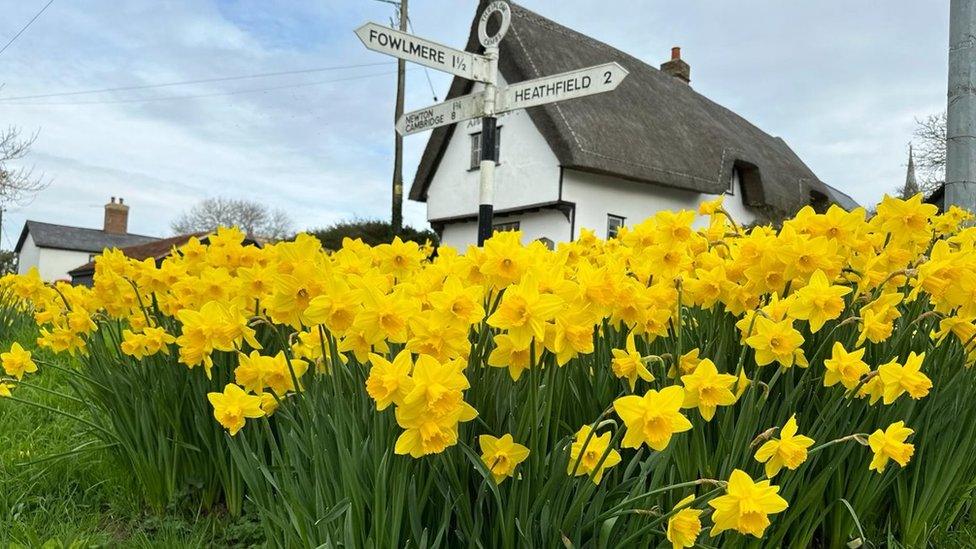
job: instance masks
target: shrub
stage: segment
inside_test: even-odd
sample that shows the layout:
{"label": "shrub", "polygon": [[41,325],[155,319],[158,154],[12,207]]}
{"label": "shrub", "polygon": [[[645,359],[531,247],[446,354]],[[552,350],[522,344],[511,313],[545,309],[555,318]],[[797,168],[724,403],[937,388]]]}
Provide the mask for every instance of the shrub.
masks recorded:
{"label": "shrub", "polygon": [[[222,230],[207,248],[192,242],[159,267],[107,253],[98,260],[94,289],[49,288],[29,276],[0,282],[31,306],[43,328],[40,344],[82,356],[79,376],[102,419],[92,429],[114,432],[136,475],[195,478],[233,500],[244,485],[258,510],[270,543],[279,546],[633,546],[664,541],[687,548],[699,542],[721,546],[853,546],[892,541],[916,547],[953,523],[976,474],[976,378],[976,228],[959,229],[968,215],[957,209],[942,215],[920,201],[885,198],[874,217],[833,208],[821,215],[806,208],[780,228],[740,229],[725,213],[720,199],[699,206],[708,223],[696,231],[694,212],[662,212],[606,242],[588,234],[551,252],[539,243],[522,246],[519,233],[500,233],[463,256],[443,246],[432,260],[428,249],[399,239],[373,247],[351,239],[333,254],[308,235],[260,249],[240,246],[243,234]],[[203,473],[188,474],[156,454],[185,449]],[[26,361],[12,354],[3,368],[19,381]],[[720,537],[704,542],[702,527]]]}
{"label": "shrub", "polygon": [[378,220],[357,220],[345,222],[339,222],[328,227],[308,232],[317,238],[326,250],[338,250],[342,247],[344,239],[359,240],[371,246],[391,243],[396,236],[403,241],[415,242],[423,246],[428,242],[436,247],[438,240],[437,234],[429,230],[419,230],[409,226],[404,226],[399,233],[394,234],[391,223]]}

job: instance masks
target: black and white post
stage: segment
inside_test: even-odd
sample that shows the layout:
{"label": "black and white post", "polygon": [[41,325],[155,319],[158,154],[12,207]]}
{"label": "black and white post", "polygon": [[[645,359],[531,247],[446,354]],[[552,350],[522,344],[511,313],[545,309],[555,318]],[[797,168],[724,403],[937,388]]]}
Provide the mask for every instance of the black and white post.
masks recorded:
{"label": "black and white post", "polygon": [[[497,146],[497,131],[496,104],[499,45],[509,27],[511,15],[510,8],[506,2],[498,1],[488,5],[480,17],[478,30],[480,43],[485,47],[484,55],[488,60],[488,75],[484,90],[484,114],[482,121],[480,144],[480,177],[478,223],[478,246],[483,246],[484,242],[492,236],[495,186],[495,169],[498,160],[496,156]],[[494,14],[500,15],[500,26],[494,35],[488,36],[487,24]]]}

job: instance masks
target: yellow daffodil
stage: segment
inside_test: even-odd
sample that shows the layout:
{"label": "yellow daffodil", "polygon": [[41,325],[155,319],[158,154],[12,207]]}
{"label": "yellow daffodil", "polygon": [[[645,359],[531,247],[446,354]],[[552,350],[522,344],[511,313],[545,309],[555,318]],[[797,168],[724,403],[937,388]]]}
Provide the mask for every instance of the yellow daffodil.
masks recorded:
{"label": "yellow daffodil", "polygon": [[234,437],[244,426],[247,419],[264,417],[265,413],[262,407],[262,397],[250,395],[238,386],[233,384],[227,384],[223,392],[214,392],[208,393],[208,399],[213,407],[216,420]]}
{"label": "yellow daffodil", "polygon": [[790,470],[795,470],[807,459],[807,449],[814,444],[814,440],[806,436],[797,434],[798,426],[794,413],[780,431],[780,438],[767,441],[759,448],[755,455],[755,460],[765,464],[766,477],[773,478],[784,466]]}
{"label": "yellow daffodil", "polygon": [[480,435],[478,439],[482,454],[482,460],[491,473],[496,483],[500,483],[508,477],[514,476],[516,467],[526,459],[530,452],[526,446],[516,443],[511,434],[506,434],[499,438],[488,435]]}
{"label": "yellow daffodil", "polygon": [[540,293],[535,279],[529,276],[519,284],[507,288],[497,309],[487,320],[490,326],[505,330],[512,339],[514,345],[521,348],[527,346],[533,338],[540,342],[544,341],[546,323],[554,317],[565,301],[556,295]]}
{"label": "yellow daffodil", "polygon": [[35,373],[38,369],[32,358],[32,353],[26,350],[18,343],[14,342],[11,346],[8,352],[0,353],[0,364],[6,374],[15,378],[20,381],[26,373]]}
{"label": "yellow daffodil", "polygon": [[849,352],[844,347],[841,342],[833,342],[831,358],[825,360],[824,364],[826,371],[824,378],[824,387],[831,387],[839,382],[849,390],[854,389],[863,377],[870,371],[870,367],[862,360],[866,349],[859,349]]}
{"label": "yellow daffodil", "polygon": [[592,428],[588,425],[583,425],[576,434],[570,450],[570,457],[567,470],[568,474],[577,476],[584,475],[590,475],[594,484],[599,484],[606,470],[619,464],[621,460],[620,454],[610,447],[611,433],[607,431],[601,435],[592,434]]}
{"label": "yellow daffodil", "polygon": [[678,386],[670,386],[658,391],[653,389],[646,392],[644,396],[631,395],[616,399],[613,404],[614,409],[625,424],[627,429],[621,445],[627,448],[636,448],[645,443],[654,450],[660,451],[666,448],[674,434],[690,430],[693,426],[680,412],[685,396],[684,388]]}
{"label": "yellow daffodil", "polygon": [[914,453],[914,444],[904,442],[915,431],[906,427],[902,420],[891,424],[886,430],[878,429],[869,436],[868,442],[874,456],[868,469],[882,473],[889,460],[893,460],[902,467],[906,466]]}
{"label": "yellow daffodil", "polygon": [[727,530],[734,530],[760,539],[770,524],[769,515],[783,512],[788,506],[787,501],[778,495],[779,487],[771,484],[768,480],[756,482],[744,471],[737,469],[730,474],[725,494],[707,502],[714,510],[712,518],[714,525],[709,535],[713,537]]}
{"label": "yellow daffodil", "polygon": [[899,397],[907,392],[911,398],[917,400],[926,396],[932,387],[932,382],[925,374],[920,371],[923,360],[924,362],[925,353],[918,354],[911,352],[903,365],[898,364],[894,359],[878,368],[878,377],[883,387],[883,398],[884,404],[891,404]]}
{"label": "yellow daffodil", "polygon": [[404,350],[397,354],[392,363],[383,357],[374,353],[370,353],[370,361],[372,365],[366,383],[366,390],[369,395],[376,403],[377,410],[381,411],[386,409],[391,404],[402,405],[404,397],[414,388],[414,381],[409,377],[414,364],[409,351]]}
{"label": "yellow daffodil", "polygon": [[817,270],[811,277],[808,284],[799,290],[789,308],[789,314],[795,318],[809,321],[812,334],[818,332],[826,321],[838,318],[845,308],[844,296],[851,292],[851,288],[844,286],[832,285],[822,270]]}
{"label": "yellow daffodil", "polygon": [[666,539],[671,542],[673,549],[680,549],[694,547],[702,528],[700,517],[703,511],[698,509],[691,508],[690,504],[696,499],[693,493],[680,501],[673,508],[678,511],[669,518],[666,533]]}
{"label": "yellow daffodil", "polygon": [[718,406],[729,406],[737,400],[731,389],[739,379],[735,375],[719,373],[714,363],[708,359],[703,359],[692,374],[681,376],[681,380],[684,386],[683,408],[697,408],[705,421],[710,421],[714,415]]}
{"label": "yellow daffodil", "polygon": [[517,346],[514,339],[509,334],[500,334],[494,338],[496,347],[490,354],[487,360],[489,366],[500,368],[508,368],[511,377],[513,381],[518,381],[524,371],[532,366],[531,343],[521,347]]}
{"label": "yellow daffodil", "polygon": [[776,322],[764,317],[756,317],[752,336],[746,338],[746,344],[754,349],[756,363],[761,366],[769,364],[775,361],[786,367],[790,367],[794,364],[797,350],[804,341],[803,336],[792,327],[792,320],[788,319]]}
{"label": "yellow daffodil", "polygon": [[649,382],[654,380],[654,377],[647,368],[640,353],[637,352],[633,332],[626,337],[625,350],[615,349],[611,349],[612,357],[611,366],[614,374],[619,378],[626,379],[632,392],[634,390],[638,377]]}

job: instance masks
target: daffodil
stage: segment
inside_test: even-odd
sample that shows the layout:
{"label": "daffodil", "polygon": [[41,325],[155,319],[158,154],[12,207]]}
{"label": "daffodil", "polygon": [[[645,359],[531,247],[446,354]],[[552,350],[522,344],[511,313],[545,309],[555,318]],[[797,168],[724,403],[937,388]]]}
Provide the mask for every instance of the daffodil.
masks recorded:
{"label": "daffodil", "polygon": [[214,417],[233,437],[244,427],[246,419],[260,418],[266,415],[262,407],[262,397],[250,395],[238,386],[234,384],[227,384],[223,392],[212,392],[207,395],[210,402],[214,409]]}
{"label": "daffodil", "polygon": [[511,434],[506,434],[499,438],[488,435],[481,435],[478,439],[482,454],[482,460],[491,473],[496,483],[500,483],[508,477],[514,476],[516,467],[526,459],[530,452],[526,446],[516,443]]}
{"label": "daffodil", "polygon": [[718,406],[728,406],[736,402],[736,397],[731,390],[736,383],[738,379],[735,375],[719,373],[714,363],[708,359],[703,359],[692,374],[681,376],[681,380],[684,386],[684,395],[683,408],[697,408],[705,421],[710,421],[713,417]]}
{"label": "daffodil", "polygon": [[404,350],[397,354],[392,363],[385,358],[375,353],[370,354],[370,362],[372,366],[366,381],[366,390],[369,395],[376,403],[377,410],[381,411],[393,404],[402,404],[405,396],[414,388],[414,381],[410,377],[410,373],[413,367],[412,357],[409,351]]}
{"label": "daffodil", "polygon": [[540,342],[544,341],[546,323],[554,317],[565,301],[556,295],[539,293],[538,282],[530,275],[520,283],[507,288],[496,311],[487,320],[488,324],[493,327],[506,330],[516,347],[524,348],[534,339]]}
{"label": "daffodil", "polygon": [[807,459],[807,449],[814,444],[814,440],[806,436],[797,434],[798,426],[794,413],[780,431],[780,438],[767,441],[758,449],[755,455],[756,460],[765,464],[766,477],[773,478],[784,466],[790,470],[795,470]]}
{"label": "daffodil", "polygon": [[600,435],[592,433],[592,428],[588,425],[583,425],[576,434],[570,449],[570,457],[567,470],[568,474],[577,476],[584,475],[590,475],[594,484],[600,483],[606,470],[619,464],[621,460],[620,454],[610,447],[611,433],[607,432]]}
{"label": "daffodil", "polygon": [[859,349],[848,352],[840,341],[833,343],[831,358],[825,360],[824,364],[826,371],[824,378],[824,387],[831,387],[839,382],[849,390],[854,389],[863,377],[870,371],[870,367],[862,360],[866,349]]}
{"label": "daffodil", "polygon": [[8,352],[0,353],[0,364],[6,374],[12,376],[20,381],[26,373],[35,373],[38,369],[32,358],[31,352],[26,350],[18,343],[13,342]]}
{"label": "daffodil", "polygon": [[625,396],[614,400],[613,407],[617,414],[624,422],[627,429],[621,445],[627,448],[636,448],[645,443],[654,450],[661,451],[666,448],[674,434],[690,430],[693,425],[680,413],[685,397],[684,389],[679,386],[669,386],[659,391],[652,389],[646,392],[644,396]]}
{"label": "daffodil", "polygon": [[811,277],[807,285],[799,290],[789,308],[789,314],[795,318],[809,321],[812,334],[818,332],[826,321],[838,318],[845,308],[844,296],[851,292],[851,288],[845,286],[833,285],[822,270],[817,270]]}
{"label": "daffodil", "polygon": [[746,344],[754,349],[756,363],[761,366],[769,364],[775,361],[786,367],[790,367],[794,365],[797,350],[804,341],[803,336],[792,327],[792,320],[788,319],[776,322],[764,317],[756,317],[752,336],[746,338]]}
{"label": "daffodil", "polygon": [[690,508],[690,504],[696,499],[693,493],[680,501],[674,506],[675,513],[669,518],[666,533],[666,539],[671,542],[673,549],[680,549],[694,547],[702,528],[700,517],[703,511],[699,509]]}
{"label": "daffodil", "polygon": [[869,436],[868,443],[874,455],[868,469],[882,473],[889,460],[893,460],[902,467],[906,466],[914,453],[914,445],[904,441],[915,432],[911,429],[906,427],[902,420],[891,424],[886,430],[878,429]]}
{"label": "daffodil", "polygon": [[616,349],[612,349],[612,356],[611,365],[613,372],[618,378],[622,378],[627,380],[632,392],[635,387],[637,379],[640,378],[649,382],[654,380],[654,376],[649,371],[640,353],[637,351],[633,331],[626,337],[625,350]]}
{"label": "daffodil", "polygon": [[755,481],[744,471],[737,469],[730,474],[725,494],[707,502],[714,510],[712,517],[714,525],[709,535],[713,537],[727,530],[734,530],[761,539],[770,523],[769,515],[783,512],[788,506],[787,501],[778,495],[779,487],[771,484],[769,480]]}
{"label": "daffodil", "polygon": [[883,365],[878,368],[878,376],[883,386],[883,398],[884,404],[890,404],[903,394],[907,392],[912,398],[917,400],[926,396],[932,387],[932,381],[920,369],[926,353],[918,354],[911,351],[903,366],[893,360]]}

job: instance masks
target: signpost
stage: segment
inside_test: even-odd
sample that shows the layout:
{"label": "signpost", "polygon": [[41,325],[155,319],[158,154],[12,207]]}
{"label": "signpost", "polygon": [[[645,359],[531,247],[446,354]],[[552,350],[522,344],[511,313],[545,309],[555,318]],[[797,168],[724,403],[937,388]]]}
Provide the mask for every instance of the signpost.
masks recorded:
{"label": "signpost", "polygon": [[406,113],[398,120],[395,127],[398,132],[403,135],[410,135],[446,125],[484,116],[484,99],[483,94],[478,93],[459,97],[425,108]]}
{"label": "signpost", "polygon": [[[494,170],[498,160],[495,156],[497,133],[496,114],[611,91],[621,83],[628,73],[620,64],[612,62],[513,84],[501,89],[497,85],[499,46],[511,23],[511,8],[505,1],[495,1],[488,5],[479,18],[478,32],[479,40],[485,50],[483,55],[458,50],[406,33],[368,22],[356,30],[356,34],[369,49],[449,73],[466,79],[485,83],[481,92],[452,99],[436,105],[404,114],[396,123],[396,130],[404,136],[478,117],[482,118],[478,231],[478,245],[482,246],[485,240],[491,237],[494,195]],[[487,31],[488,21],[497,14],[500,19],[498,30],[491,36]]]}

